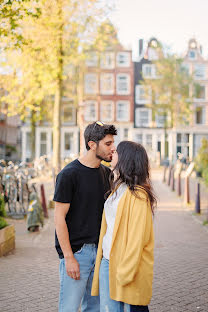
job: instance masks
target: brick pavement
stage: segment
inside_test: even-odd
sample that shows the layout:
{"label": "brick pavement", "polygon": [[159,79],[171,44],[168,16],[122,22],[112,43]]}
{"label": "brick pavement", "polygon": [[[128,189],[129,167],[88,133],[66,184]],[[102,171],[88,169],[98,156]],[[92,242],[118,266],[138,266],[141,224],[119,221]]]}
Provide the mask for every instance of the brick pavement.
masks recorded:
{"label": "brick pavement", "polygon": [[[187,211],[183,210],[180,200],[169,189],[166,185],[162,183],[162,172],[154,170],[154,182],[157,194],[160,200],[158,209],[155,216],[155,231],[156,237],[154,285],[153,298],[150,307],[150,312],[190,312],[201,311],[208,312],[208,233],[203,226],[196,222],[194,217]],[[58,261],[56,253],[53,246],[54,238],[53,211],[49,209],[50,217],[43,229],[38,233],[27,233],[26,228],[25,220],[17,220],[13,221],[16,227],[16,250],[11,254],[6,257],[0,258],[0,312],[18,312],[23,311],[38,312],[42,311],[47,312],[57,311],[57,304],[59,284],[58,281]]]}

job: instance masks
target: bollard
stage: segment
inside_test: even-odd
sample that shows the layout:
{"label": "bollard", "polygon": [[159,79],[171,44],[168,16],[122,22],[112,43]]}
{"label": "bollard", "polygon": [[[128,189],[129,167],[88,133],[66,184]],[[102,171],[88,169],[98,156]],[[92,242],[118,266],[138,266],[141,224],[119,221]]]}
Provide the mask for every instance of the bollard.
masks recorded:
{"label": "bollard", "polygon": [[170,164],[169,169],[168,182],[168,186],[170,186],[171,180],[172,167]]}
{"label": "bollard", "polygon": [[195,203],[195,212],[199,214],[200,214],[201,210],[200,212],[200,183],[197,183],[197,191]]}
{"label": "bollard", "polygon": [[166,181],[166,176],[167,166],[164,166],[163,179],[164,184]]}
{"label": "bollard", "polygon": [[46,204],[45,193],[44,186],[45,185],[41,184],[41,201],[43,209],[45,219],[46,218],[48,218],[48,212]]}
{"label": "bollard", "polygon": [[181,173],[179,173],[178,176],[177,182],[178,180],[177,187],[178,185],[177,190],[177,191],[179,198],[181,195]]}
{"label": "bollard", "polygon": [[190,199],[189,184],[189,179],[188,175],[185,179],[185,185],[184,200],[185,204],[189,204],[190,203]]}
{"label": "bollard", "polygon": [[174,191],[175,191],[175,178],[174,173],[175,171],[173,166],[172,170],[171,179],[171,190]]}

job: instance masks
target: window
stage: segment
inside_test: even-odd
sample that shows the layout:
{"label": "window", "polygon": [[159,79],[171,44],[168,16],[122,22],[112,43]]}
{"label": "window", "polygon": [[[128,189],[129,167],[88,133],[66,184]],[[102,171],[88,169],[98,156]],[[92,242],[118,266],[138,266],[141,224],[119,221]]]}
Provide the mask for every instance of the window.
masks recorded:
{"label": "window", "polygon": [[124,128],[124,140],[128,140],[129,133],[129,129],[128,128]]}
{"label": "window", "polygon": [[85,106],[84,119],[87,121],[95,121],[97,118],[97,102],[95,101],[87,101],[85,102]]}
{"label": "window", "polygon": [[195,100],[205,100],[205,86],[200,85],[196,85],[195,88]]}
{"label": "window", "polygon": [[148,96],[144,86],[140,85],[136,85],[135,90],[135,100],[136,104],[145,104],[149,101],[151,101],[150,94],[150,87],[148,91],[149,95],[149,99],[147,96]]}
{"label": "window", "polygon": [[127,74],[118,74],[117,77],[117,94],[126,95],[130,93],[130,76]]}
{"label": "window", "polygon": [[98,57],[96,53],[95,52],[91,52],[90,51],[89,56],[86,61],[86,65],[90,67],[96,67],[98,64]]}
{"label": "window", "polygon": [[189,59],[195,59],[196,57],[196,51],[190,50],[192,51],[189,51],[188,55]]}
{"label": "window", "polygon": [[151,134],[147,134],[146,137],[146,148],[148,149],[152,149],[152,135]]}
{"label": "window", "polygon": [[29,160],[30,160],[31,156],[32,143],[31,132],[26,132],[26,159]]}
{"label": "window", "polygon": [[45,132],[41,132],[40,135],[40,156],[46,155],[47,153],[47,133]]}
{"label": "window", "polygon": [[196,108],[195,117],[195,123],[198,124],[204,124],[205,122],[205,115],[204,108],[202,107],[198,107]]}
{"label": "window", "polygon": [[72,133],[65,132],[64,135],[64,147],[65,151],[70,151],[72,149],[73,135]]}
{"label": "window", "polygon": [[101,57],[101,61],[100,64],[101,68],[109,69],[113,69],[115,66],[115,57],[113,52],[106,52],[104,53],[103,53]]}
{"label": "window", "polygon": [[136,111],[136,117],[135,115],[136,119],[135,122],[137,127],[147,127],[149,126],[150,116],[150,111],[149,109],[145,109],[137,108]]}
{"label": "window", "polygon": [[165,123],[165,119],[168,117],[164,117],[166,116],[160,114],[156,114],[155,119],[157,128],[158,127],[163,127]]}
{"label": "window", "polygon": [[186,72],[184,73],[189,74],[190,71],[189,64],[185,63],[182,63],[181,66],[181,71]]}
{"label": "window", "polygon": [[194,69],[194,78],[197,79],[204,79],[205,77],[205,69],[206,69],[204,64],[195,64]]}
{"label": "window", "polygon": [[130,53],[128,52],[119,52],[118,54],[117,52],[116,62],[118,67],[129,67],[130,65]]}
{"label": "window", "polygon": [[91,73],[89,73],[85,75],[85,83],[84,81],[85,87],[85,94],[96,94],[98,90],[98,79],[97,74]]}
{"label": "window", "polygon": [[113,115],[113,102],[111,101],[102,101],[100,105],[100,112],[101,120],[105,122],[113,121],[114,118],[113,117],[114,113]]}
{"label": "window", "polygon": [[120,101],[118,102],[117,103],[117,121],[129,121],[129,103],[130,105],[129,101]]}
{"label": "window", "polygon": [[101,74],[100,79],[100,86],[101,94],[114,94],[114,76],[113,74],[105,73],[106,74]]}
{"label": "window", "polygon": [[143,77],[146,78],[156,78],[156,68],[154,64],[144,64],[142,65],[142,69]]}
{"label": "window", "polygon": [[136,134],[136,136],[135,141],[140,144],[143,144],[143,135],[141,134]]}
{"label": "window", "polygon": [[74,108],[72,103],[70,102],[72,101],[64,101],[66,102],[62,103],[62,124],[72,124],[74,122],[75,124],[75,108]]}

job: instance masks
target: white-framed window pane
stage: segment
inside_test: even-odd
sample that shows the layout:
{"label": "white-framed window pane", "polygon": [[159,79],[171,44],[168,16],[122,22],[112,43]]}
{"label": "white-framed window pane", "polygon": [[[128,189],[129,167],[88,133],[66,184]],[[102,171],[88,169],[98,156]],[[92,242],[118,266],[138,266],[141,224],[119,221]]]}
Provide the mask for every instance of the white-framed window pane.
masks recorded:
{"label": "white-framed window pane", "polygon": [[136,134],[135,137],[135,141],[140,144],[143,144],[143,135],[141,134]]}
{"label": "white-framed window pane", "polygon": [[126,95],[130,93],[130,76],[127,74],[118,74],[116,78],[117,80],[117,94]]}
{"label": "white-framed window pane", "polygon": [[142,69],[143,77],[146,78],[155,78],[156,74],[156,69],[154,64],[144,64],[142,65]]}
{"label": "white-framed window pane", "polygon": [[165,116],[164,115],[156,114],[155,119],[157,127],[163,127],[165,123]]}
{"label": "white-framed window pane", "polygon": [[61,113],[62,123],[65,124],[73,124],[71,123],[75,122],[75,107],[72,106],[74,105],[70,103],[72,102],[64,102],[66,103],[62,103],[62,115]]}
{"label": "white-framed window pane", "polygon": [[205,112],[205,108],[203,107],[197,107],[195,113],[195,123],[198,124],[205,124],[205,119],[206,117]]}
{"label": "white-framed window pane", "polygon": [[97,102],[95,101],[86,101],[85,104],[84,117],[86,121],[95,121],[97,118]]}
{"label": "white-framed window pane", "polygon": [[118,101],[117,104],[117,121],[129,121],[129,105],[130,105],[129,101]]}
{"label": "white-framed window pane", "polygon": [[138,108],[136,110],[136,121],[135,119],[136,126],[141,127],[145,127],[149,126],[150,116],[150,111],[148,109],[144,109]]}
{"label": "white-framed window pane", "polygon": [[200,85],[196,85],[195,88],[195,99],[198,100],[205,100],[205,86]]}
{"label": "white-framed window pane", "polygon": [[130,53],[128,52],[118,52],[116,58],[116,62],[118,67],[129,67],[130,65]]}
{"label": "white-framed window pane", "polygon": [[46,155],[47,153],[47,133],[45,132],[40,132],[40,156]]}
{"label": "white-framed window pane", "polygon": [[151,134],[147,134],[146,137],[146,148],[148,149],[152,149],[152,135]]}
{"label": "white-framed window pane", "polygon": [[64,135],[64,150],[67,151],[71,151],[72,149],[73,138],[73,134],[68,132],[65,132]]}
{"label": "white-framed window pane", "polygon": [[113,117],[114,113],[113,115],[113,102],[111,101],[101,101],[100,108],[100,110],[101,120],[105,122],[113,121],[114,118]]}
{"label": "white-framed window pane", "polygon": [[101,68],[109,69],[113,69],[115,66],[115,56],[114,52],[105,52],[101,55],[101,59],[100,64]]}
{"label": "white-framed window pane", "polygon": [[129,129],[128,128],[124,128],[124,132],[123,133],[124,135],[123,136],[124,140],[128,140],[129,136]]}
{"label": "white-framed window pane", "polygon": [[[144,104],[151,100],[151,91],[149,87],[147,91],[147,87],[146,89],[145,86],[140,85],[136,85],[135,88],[135,100],[136,104]],[[148,95],[147,93],[148,91]]]}
{"label": "white-framed window pane", "polygon": [[100,86],[101,94],[114,94],[114,75],[110,73],[103,73],[105,74],[101,74],[100,79]]}
{"label": "white-framed window pane", "polygon": [[29,159],[30,159],[31,155],[32,145],[32,137],[31,132],[26,132],[26,158]]}
{"label": "white-framed window pane", "polygon": [[87,73],[89,74],[85,74],[84,87],[85,85],[84,91],[85,89],[85,94],[96,94],[98,90],[98,78],[97,74],[91,73]]}
{"label": "white-framed window pane", "polygon": [[195,64],[194,67],[194,78],[197,79],[204,79],[206,75],[206,68],[204,64]]}
{"label": "white-framed window pane", "polygon": [[97,67],[98,63],[98,57],[96,53],[94,52],[90,52],[86,60],[86,65],[90,67]]}

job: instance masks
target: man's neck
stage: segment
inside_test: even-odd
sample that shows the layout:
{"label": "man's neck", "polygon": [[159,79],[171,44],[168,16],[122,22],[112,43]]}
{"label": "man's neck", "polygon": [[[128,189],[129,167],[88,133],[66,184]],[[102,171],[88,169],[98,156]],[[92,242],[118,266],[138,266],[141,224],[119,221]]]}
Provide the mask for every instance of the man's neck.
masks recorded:
{"label": "man's neck", "polygon": [[88,151],[87,154],[78,158],[78,160],[79,160],[81,164],[85,165],[86,167],[93,168],[98,168],[100,166],[101,160],[96,157],[97,156],[90,154]]}

